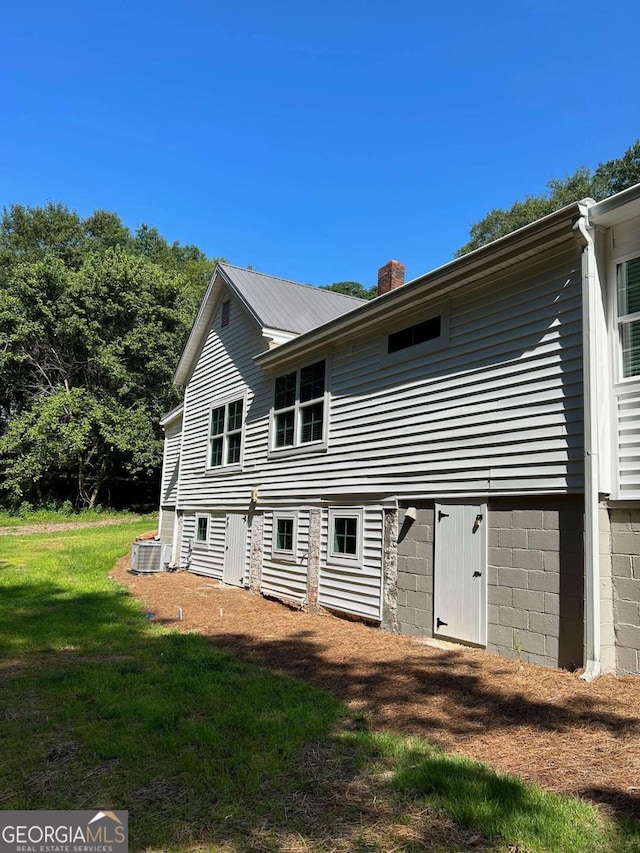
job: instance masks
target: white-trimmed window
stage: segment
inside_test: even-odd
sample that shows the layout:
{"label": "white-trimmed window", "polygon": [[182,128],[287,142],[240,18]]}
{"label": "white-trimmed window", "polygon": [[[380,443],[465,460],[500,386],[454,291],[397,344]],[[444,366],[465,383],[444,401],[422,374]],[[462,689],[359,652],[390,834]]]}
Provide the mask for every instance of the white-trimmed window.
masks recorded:
{"label": "white-trimmed window", "polygon": [[617,265],[617,317],[621,356],[621,374],[623,378],[640,376],[640,257],[635,257]]}
{"label": "white-trimmed window", "polygon": [[359,508],[329,508],[329,530],[328,559],[330,563],[354,567],[362,566],[363,536],[363,510]]}
{"label": "white-trimmed window", "polygon": [[243,432],[245,400],[240,398],[212,407],[209,422],[209,435],[207,467],[211,469],[225,468],[230,466],[240,467],[242,458]]}
{"label": "white-trimmed window", "polygon": [[195,522],[195,538],[194,543],[197,548],[205,548],[208,546],[209,526],[209,515],[197,515]]}
{"label": "white-trimmed window", "polygon": [[273,529],[272,556],[274,560],[281,560],[289,562],[295,561],[297,552],[298,522],[297,512],[291,511],[276,511],[273,516]]}
{"label": "white-trimmed window", "polygon": [[319,444],[325,441],[326,425],[326,361],[323,359],[301,368],[276,377],[272,415],[272,449],[276,450],[314,444]]}
{"label": "white-trimmed window", "polygon": [[442,302],[433,307],[431,313],[425,316],[417,322],[397,324],[387,329],[384,338],[384,355],[393,360],[402,360],[435,350],[447,345],[449,333],[449,310],[448,303]]}

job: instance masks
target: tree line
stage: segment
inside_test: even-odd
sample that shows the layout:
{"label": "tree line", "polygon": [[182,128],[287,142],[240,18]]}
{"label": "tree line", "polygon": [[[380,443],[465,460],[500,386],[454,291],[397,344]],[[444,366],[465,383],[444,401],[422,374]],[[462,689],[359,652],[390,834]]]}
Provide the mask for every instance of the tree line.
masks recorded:
{"label": "tree line", "polygon": [[132,234],[116,214],[98,210],[85,220],[62,205],[50,203],[37,209],[16,205],[4,211],[0,224],[0,501],[5,506],[70,499],[76,508],[95,506],[104,487],[156,479],[162,458],[162,439],[158,420],[180,400],[171,378],[215,262],[193,245],[169,244],[155,229],[144,224]]}

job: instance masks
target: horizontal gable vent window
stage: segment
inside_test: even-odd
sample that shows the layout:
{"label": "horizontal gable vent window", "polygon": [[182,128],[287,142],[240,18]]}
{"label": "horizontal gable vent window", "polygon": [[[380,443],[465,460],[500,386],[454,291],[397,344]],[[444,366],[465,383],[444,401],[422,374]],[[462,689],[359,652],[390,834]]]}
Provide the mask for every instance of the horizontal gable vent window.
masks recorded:
{"label": "horizontal gable vent window", "polygon": [[427,320],[413,325],[389,334],[388,339],[387,352],[391,354],[420,344],[439,339],[442,333],[442,317],[438,315]]}

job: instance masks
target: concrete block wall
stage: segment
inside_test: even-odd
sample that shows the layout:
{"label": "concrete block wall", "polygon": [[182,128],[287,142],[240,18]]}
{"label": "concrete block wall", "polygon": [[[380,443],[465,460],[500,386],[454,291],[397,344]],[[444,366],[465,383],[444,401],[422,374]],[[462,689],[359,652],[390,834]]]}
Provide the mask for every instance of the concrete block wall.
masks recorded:
{"label": "concrete block wall", "polygon": [[400,508],[398,516],[397,576],[397,627],[401,634],[416,636],[432,636],[433,612],[433,565],[434,543],[434,504],[416,505],[416,517],[414,521],[406,517],[406,508]]}
{"label": "concrete block wall", "polygon": [[613,603],[616,650],[616,665],[618,673],[640,675],[640,506],[610,509]]}
{"label": "concrete block wall", "polygon": [[488,648],[510,659],[521,658],[532,663],[574,669],[582,666],[584,653],[584,578],[583,512],[581,497],[559,496],[555,498],[493,498],[489,505],[488,558]]}

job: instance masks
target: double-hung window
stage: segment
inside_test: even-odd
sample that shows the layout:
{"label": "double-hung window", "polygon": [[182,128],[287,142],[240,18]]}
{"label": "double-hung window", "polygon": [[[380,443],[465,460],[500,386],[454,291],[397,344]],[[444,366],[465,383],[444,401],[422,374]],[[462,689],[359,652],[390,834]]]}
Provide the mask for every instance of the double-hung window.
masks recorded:
{"label": "double-hung window", "polygon": [[272,430],[273,434],[272,446],[275,450],[323,442],[325,435],[326,403],[325,397],[326,385],[326,361],[322,360],[277,377],[275,383]]}
{"label": "double-hung window", "polygon": [[621,350],[622,366],[622,378],[640,376],[640,257],[636,257],[618,265],[617,270],[617,318]]}
{"label": "double-hung window", "polygon": [[208,467],[212,469],[221,468],[228,466],[237,466],[241,465],[244,409],[244,399],[237,399],[212,408],[210,416],[209,433]]}

